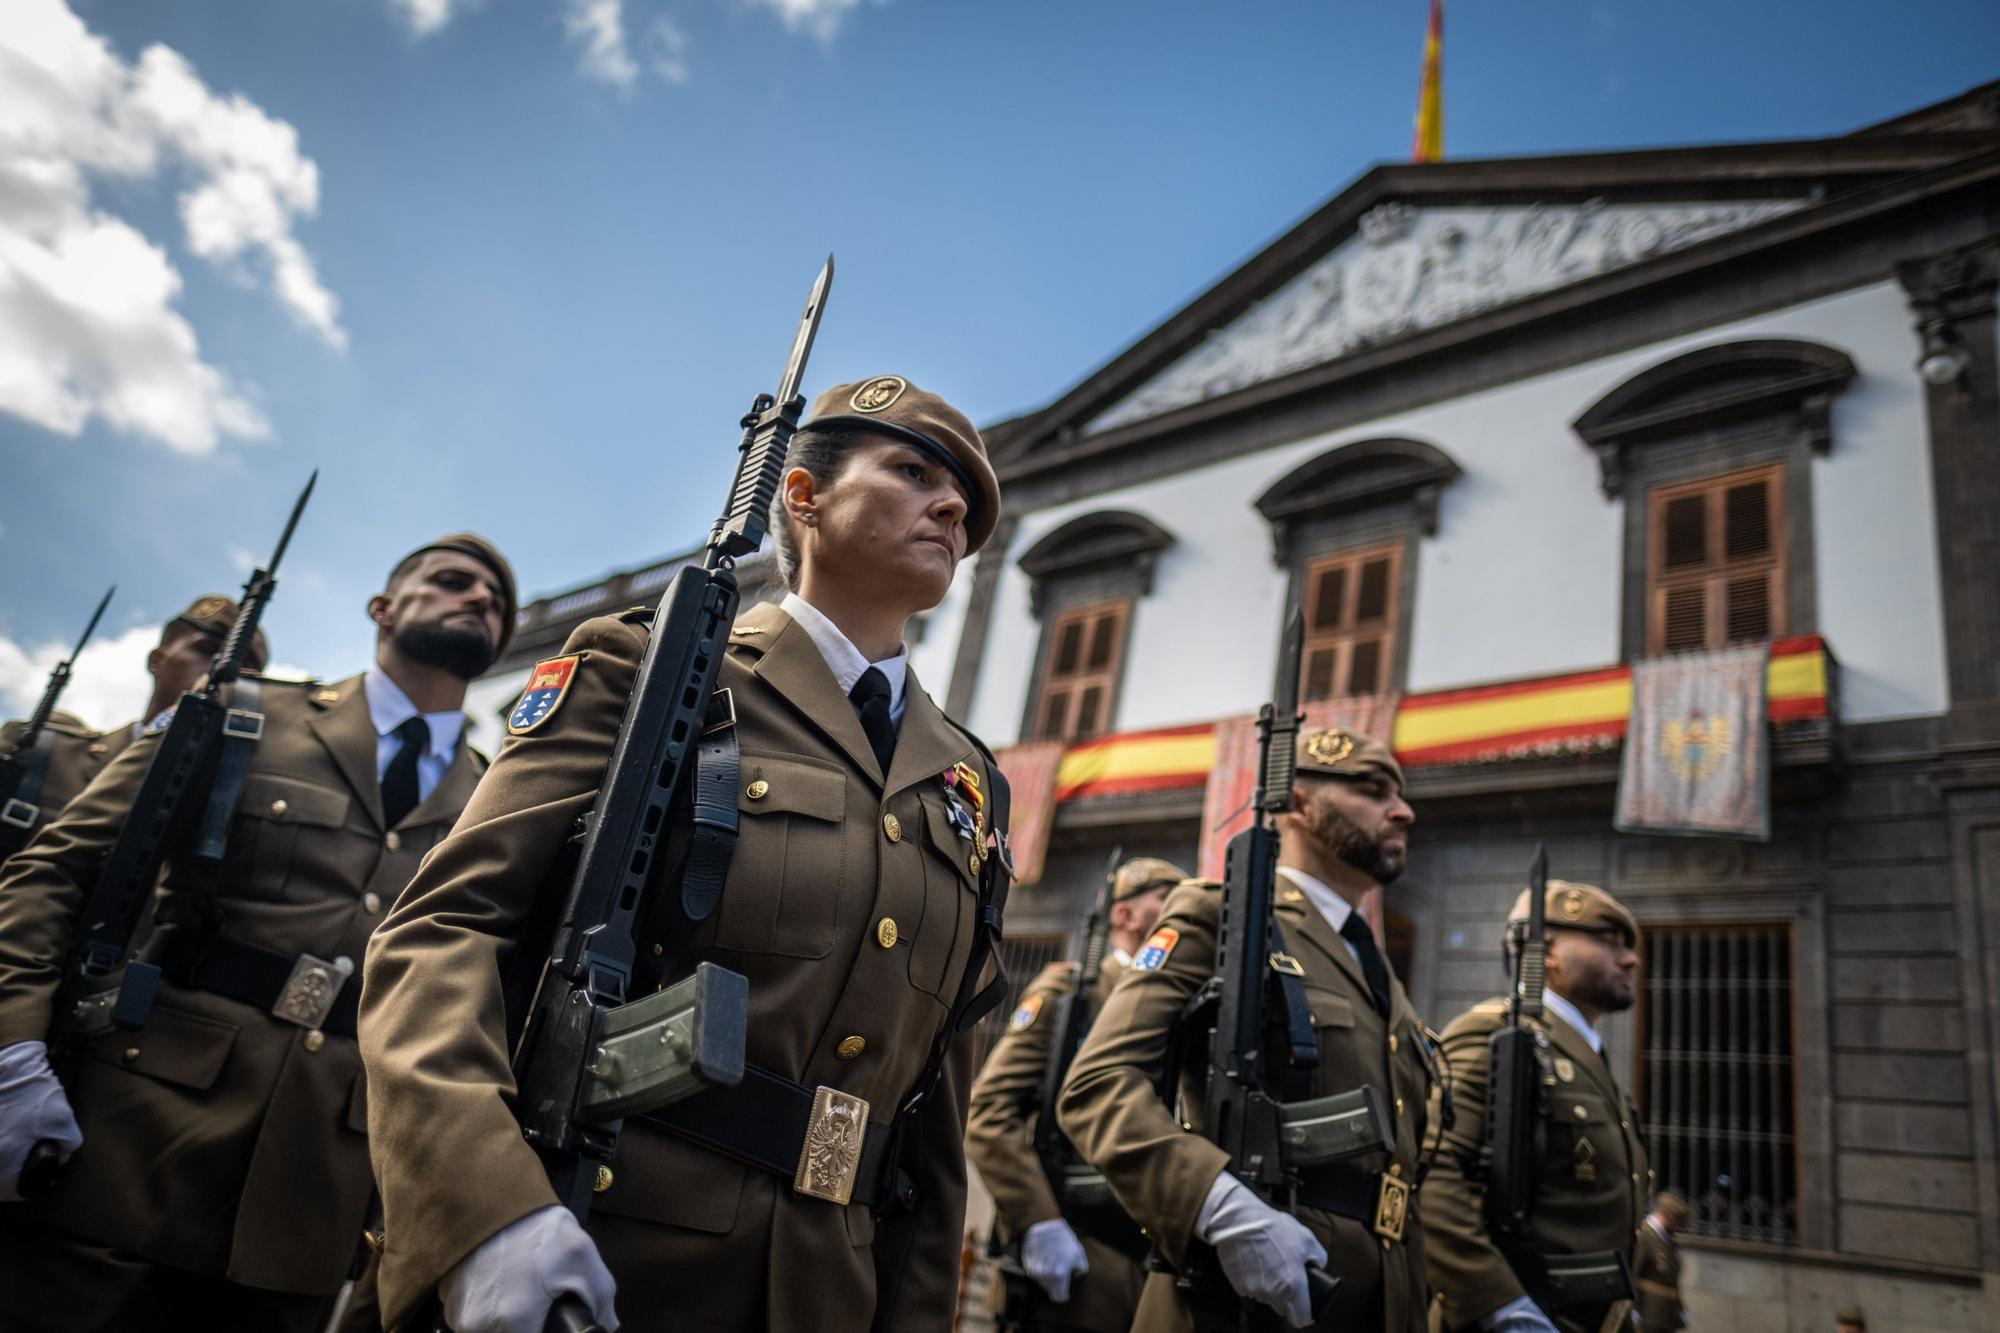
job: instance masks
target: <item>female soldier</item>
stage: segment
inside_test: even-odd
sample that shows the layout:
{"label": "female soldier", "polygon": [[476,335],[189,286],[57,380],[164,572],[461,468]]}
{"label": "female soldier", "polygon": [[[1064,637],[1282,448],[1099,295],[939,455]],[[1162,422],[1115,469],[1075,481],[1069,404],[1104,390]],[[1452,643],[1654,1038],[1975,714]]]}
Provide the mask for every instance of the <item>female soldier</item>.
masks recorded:
{"label": "female soldier", "polygon": [[[961,412],[897,376],[880,376],[822,393],[792,444],[772,526],[790,593],[739,618],[717,684],[732,691],[741,756],[740,831],[722,900],[682,956],[657,963],[661,985],[711,959],[749,978],[748,1075],[739,1088],[704,1092],[700,1132],[674,1115],[692,1101],[625,1124],[609,1185],[594,1197],[587,1230],[561,1207],[513,1118],[502,974],[517,943],[534,957],[533,908],[566,888],[556,873],[563,844],[600,787],[648,631],[645,611],[588,621],[530,681],[564,679],[553,701],[515,710],[508,741],[454,832],[430,856],[368,949],[361,1023],[372,1148],[385,1211],[380,1298],[390,1328],[405,1324],[434,1287],[457,1333],[538,1332],[557,1292],[578,1294],[607,1327],[681,1329],[944,1329],[955,1299],[965,1185],[962,1151],[970,1044],[947,1041],[979,931],[982,884],[998,884],[992,812],[998,777],[978,742],[946,718],[909,673],[901,638],[908,618],[939,603],[960,560],[993,532],[1000,494],[978,434]],[[866,1124],[859,1166],[830,1186],[809,1152],[834,1115]],[[642,933],[641,960],[663,950]]]}

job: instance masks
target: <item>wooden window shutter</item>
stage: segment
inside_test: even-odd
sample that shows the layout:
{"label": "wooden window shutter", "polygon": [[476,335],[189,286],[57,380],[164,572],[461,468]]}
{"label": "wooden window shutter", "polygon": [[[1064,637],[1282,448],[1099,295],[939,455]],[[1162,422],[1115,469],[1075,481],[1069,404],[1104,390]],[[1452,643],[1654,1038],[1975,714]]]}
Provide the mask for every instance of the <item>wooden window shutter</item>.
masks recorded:
{"label": "wooden window shutter", "polygon": [[1782,466],[1777,464],[1692,483],[1656,488],[1649,497],[1651,532],[1648,577],[1648,630],[1646,650],[1650,653],[1717,649],[1732,643],[1764,641],[1784,633],[1785,564],[1783,535]]}
{"label": "wooden window shutter", "polygon": [[1110,728],[1115,683],[1123,651],[1129,604],[1123,600],[1067,610],[1056,616],[1047,633],[1048,654],[1041,677],[1039,701],[1031,711],[1031,739],[1080,740],[1096,735]]}
{"label": "wooden window shutter", "polygon": [[1301,693],[1306,702],[1345,696],[1378,693],[1392,687],[1389,677],[1398,625],[1397,593],[1402,556],[1401,542],[1315,560],[1305,571],[1307,638],[1302,666]]}

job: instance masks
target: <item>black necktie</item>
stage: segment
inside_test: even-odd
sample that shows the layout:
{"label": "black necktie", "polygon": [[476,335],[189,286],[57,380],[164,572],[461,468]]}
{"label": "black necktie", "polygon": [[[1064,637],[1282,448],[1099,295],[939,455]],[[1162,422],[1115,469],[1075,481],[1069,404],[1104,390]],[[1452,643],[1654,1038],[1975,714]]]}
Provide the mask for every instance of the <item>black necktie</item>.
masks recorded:
{"label": "black necktie", "polygon": [[862,673],[848,696],[855,709],[885,778],[888,773],[896,744],[896,731],[890,715],[890,687],[883,672],[872,665]]}
{"label": "black necktie", "polygon": [[386,828],[394,829],[419,802],[418,760],[430,743],[430,726],[421,715],[411,717],[396,727],[395,733],[403,742],[383,773],[381,787]]}
{"label": "black necktie", "polygon": [[1390,987],[1387,966],[1377,946],[1371,929],[1359,912],[1350,912],[1339,933],[1354,947],[1378,1011],[1385,1018],[1390,1014]]}

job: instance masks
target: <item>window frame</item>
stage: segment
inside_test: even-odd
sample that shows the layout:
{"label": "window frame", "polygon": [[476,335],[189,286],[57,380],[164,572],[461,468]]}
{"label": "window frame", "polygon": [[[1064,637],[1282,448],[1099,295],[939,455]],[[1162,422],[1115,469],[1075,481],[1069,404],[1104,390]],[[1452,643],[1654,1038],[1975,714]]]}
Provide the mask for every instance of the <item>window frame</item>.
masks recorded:
{"label": "window frame", "polygon": [[[1693,480],[1656,484],[1647,488],[1643,497],[1647,515],[1647,556],[1645,576],[1645,655],[1656,656],[1672,651],[1717,651],[1737,643],[1767,642],[1788,633],[1788,567],[1785,463],[1780,459]],[[1766,524],[1771,538],[1766,554],[1732,561],[1723,545],[1726,541],[1726,492],[1753,481],[1765,481]],[[1699,565],[1670,572],[1666,566],[1667,528],[1663,518],[1669,503],[1699,495],[1707,508],[1704,559]],[[1770,588],[1768,632],[1759,639],[1730,640],[1727,632],[1728,606],[1726,588],[1729,582],[1762,574]],[[1666,639],[1669,594],[1692,585],[1705,588],[1703,644],[1667,647]]]}
{"label": "window frame", "polygon": [[[1045,620],[1042,642],[1022,735],[1024,741],[1057,740],[1073,743],[1109,733],[1113,728],[1131,624],[1132,598],[1119,596],[1050,611]],[[1080,635],[1078,669],[1059,677],[1055,669],[1066,626],[1082,623]],[[1090,669],[1086,664],[1095,634],[1092,628],[1108,617],[1116,618],[1106,664]],[[1077,726],[1082,698],[1092,685],[1101,688],[1099,725],[1086,733]],[[1043,728],[1051,693],[1058,688],[1069,691],[1065,725],[1054,733]]]}
{"label": "window frame", "polygon": [[[1360,639],[1380,639],[1385,649],[1379,661],[1375,689],[1363,693],[1372,698],[1396,689],[1393,673],[1402,659],[1402,638],[1405,627],[1402,592],[1406,542],[1400,537],[1352,549],[1317,554],[1303,561],[1299,574],[1300,607],[1308,619],[1300,665],[1300,703],[1358,697],[1352,688],[1353,652]],[[1333,631],[1316,632],[1309,621],[1320,580],[1332,569],[1344,567],[1351,572],[1341,600],[1358,612],[1361,593],[1361,571],[1366,564],[1386,556],[1389,563],[1382,618],[1364,630],[1357,622]],[[1311,695],[1307,687],[1315,653],[1331,648],[1336,654],[1333,682],[1341,687],[1326,695]]]}

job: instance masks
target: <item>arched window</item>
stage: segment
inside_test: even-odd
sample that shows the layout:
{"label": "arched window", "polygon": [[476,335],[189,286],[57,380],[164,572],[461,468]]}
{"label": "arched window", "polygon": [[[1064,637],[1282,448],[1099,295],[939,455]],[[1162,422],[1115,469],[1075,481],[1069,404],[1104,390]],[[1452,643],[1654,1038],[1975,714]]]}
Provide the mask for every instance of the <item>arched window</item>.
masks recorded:
{"label": "arched window", "polygon": [[1030,580],[1030,610],[1044,625],[1022,736],[1026,739],[1081,739],[1111,730],[1134,605],[1151,591],[1157,556],[1174,542],[1172,534],[1145,516],[1130,511],[1110,510],[1089,513],[1064,523],[1030,546],[1016,562]]}

